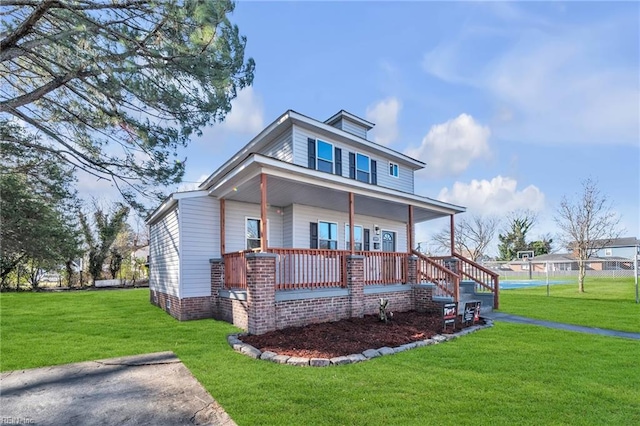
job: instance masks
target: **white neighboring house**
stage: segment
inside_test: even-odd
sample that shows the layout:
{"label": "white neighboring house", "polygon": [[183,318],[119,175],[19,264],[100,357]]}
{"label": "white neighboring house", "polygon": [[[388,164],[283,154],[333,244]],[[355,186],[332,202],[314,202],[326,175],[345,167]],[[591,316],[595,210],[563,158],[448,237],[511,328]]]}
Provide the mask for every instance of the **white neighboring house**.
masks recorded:
{"label": "white neighboring house", "polygon": [[[425,167],[423,162],[367,139],[367,132],[375,125],[343,110],[323,122],[289,110],[276,119],[212,174],[195,191],[177,192],[168,197],[146,220],[150,230],[149,264],[151,301],[179,319],[214,317],[225,319],[251,331],[253,300],[249,295],[255,280],[251,265],[261,259],[274,263],[266,277],[274,288],[276,325],[270,323],[269,328],[348,317],[350,313],[325,314],[336,309],[323,308],[303,321],[285,320],[280,302],[315,299],[321,294],[340,305],[345,297],[355,300],[356,296],[348,281],[353,281],[348,256],[363,262],[364,312],[372,311],[367,297],[395,293],[400,300],[415,284],[435,285],[433,292],[458,300],[459,275],[445,268],[442,259],[432,259],[415,252],[414,224],[444,217],[452,218],[466,208],[414,194],[414,172]],[[490,271],[474,274],[476,281],[490,288],[498,285]],[[479,267],[456,254],[466,271]],[[409,301],[402,306],[413,308],[416,303]]]}

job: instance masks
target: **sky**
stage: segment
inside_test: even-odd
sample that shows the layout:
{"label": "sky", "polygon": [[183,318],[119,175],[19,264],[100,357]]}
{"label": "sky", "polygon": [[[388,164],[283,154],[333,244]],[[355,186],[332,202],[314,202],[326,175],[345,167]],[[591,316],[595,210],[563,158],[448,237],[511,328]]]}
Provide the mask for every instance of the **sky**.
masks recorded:
{"label": "sky", "polygon": [[[501,215],[517,209],[530,209],[538,214],[538,223],[529,236],[533,239],[548,233],[557,238],[554,215],[563,196],[575,199],[585,178],[592,178],[620,216],[624,235],[640,237],[640,3],[636,2],[283,2],[239,1],[230,18],[247,38],[246,55],[256,60],[254,85],[240,92],[225,123],[204,130],[181,154],[187,157],[185,183],[166,192],[194,187],[288,108],[323,121],[342,109],[376,123],[368,138],[427,163],[426,168],[416,174],[416,193],[467,207],[467,215]],[[417,241],[426,241],[446,224],[434,221],[417,227]]]}

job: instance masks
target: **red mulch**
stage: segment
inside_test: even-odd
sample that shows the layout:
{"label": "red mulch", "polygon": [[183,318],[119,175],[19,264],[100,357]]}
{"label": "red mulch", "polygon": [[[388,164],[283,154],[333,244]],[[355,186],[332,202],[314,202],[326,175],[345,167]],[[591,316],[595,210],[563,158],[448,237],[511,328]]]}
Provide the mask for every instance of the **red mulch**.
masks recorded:
{"label": "red mulch", "polygon": [[270,351],[284,355],[311,358],[329,358],[360,353],[368,349],[376,349],[382,347],[393,347],[412,342],[427,339],[440,332],[442,328],[442,319],[440,315],[411,312],[395,312],[392,320],[387,323],[381,322],[376,315],[368,315],[362,318],[353,318],[327,323],[314,324],[303,327],[294,327],[275,331],[260,335],[241,336],[240,340],[257,348],[262,351]]}

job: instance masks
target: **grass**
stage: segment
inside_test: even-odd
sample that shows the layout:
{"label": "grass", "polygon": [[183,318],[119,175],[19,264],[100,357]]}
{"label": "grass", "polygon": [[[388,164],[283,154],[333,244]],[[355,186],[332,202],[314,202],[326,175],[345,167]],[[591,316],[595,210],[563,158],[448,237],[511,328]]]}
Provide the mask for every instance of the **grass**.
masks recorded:
{"label": "grass", "polygon": [[586,326],[633,332],[640,332],[640,304],[635,304],[635,291],[634,278],[587,278],[585,282],[585,293],[580,294],[577,290],[577,282],[569,284],[557,284],[550,286],[550,296],[546,296],[546,286],[525,288],[514,290],[505,290],[500,293],[500,311],[533,318]]}
{"label": "grass", "polygon": [[640,424],[640,371],[637,367],[640,342],[504,323],[444,344],[412,350],[358,364],[326,368],[300,368],[254,360],[234,352],[226,343],[225,336],[237,330],[228,324],[211,320],[179,322],[148,303],[148,290],[127,290],[45,294],[0,294],[0,367],[3,371],[167,350],[175,352],[201,383],[240,425],[261,424],[275,425],[458,424],[502,425],[525,424]]}

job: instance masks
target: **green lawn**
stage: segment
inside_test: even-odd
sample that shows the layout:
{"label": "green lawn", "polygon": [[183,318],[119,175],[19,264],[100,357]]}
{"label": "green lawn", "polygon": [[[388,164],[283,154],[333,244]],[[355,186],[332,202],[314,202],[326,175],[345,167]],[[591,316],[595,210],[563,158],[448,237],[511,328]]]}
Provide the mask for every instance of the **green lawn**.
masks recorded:
{"label": "green lawn", "polygon": [[210,320],[179,322],[148,303],[148,290],[126,290],[46,294],[0,294],[0,367],[3,371],[157,351],[173,350],[198,379],[239,424],[287,425],[450,424],[510,425],[519,424],[640,424],[640,369],[638,365],[640,342],[505,323],[440,345],[422,348],[353,365],[324,368],[304,368],[280,365],[251,359],[231,351],[224,337],[237,329],[227,324]]}
{"label": "green lawn", "polygon": [[577,282],[569,284],[558,284],[550,286],[550,296],[546,295],[546,286],[540,287],[534,287],[512,290],[505,290],[500,293],[500,311],[535,318],[586,326],[633,332],[640,332],[640,304],[635,304],[635,287],[633,278],[586,278],[585,283],[585,293],[581,294],[577,292]]}

